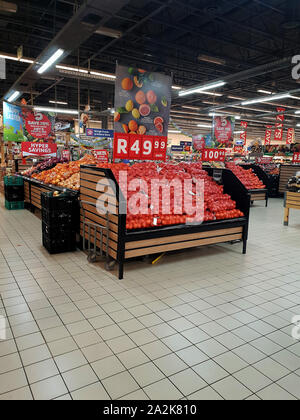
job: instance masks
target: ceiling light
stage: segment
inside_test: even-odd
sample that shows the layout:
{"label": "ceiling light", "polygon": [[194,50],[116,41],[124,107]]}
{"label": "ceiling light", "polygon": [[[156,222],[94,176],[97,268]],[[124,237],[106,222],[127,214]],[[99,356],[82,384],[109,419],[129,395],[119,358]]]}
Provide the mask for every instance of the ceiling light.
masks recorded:
{"label": "ceiling light", "polygon": [[300,98],[293,95],[289,96],[293,99],[300,100]]}
{"label": "ceiling light", "polygon": [[61,101],[49,100],[49,103],[57,104],[62,105],[68,105],[68,103],[63,101]]}
{"label": "ceiling light", "polygon": [[229,99],[240,100],[245,100],[246,98],[241,97],[237,96],[228,96]]}
{"label": "ceiling light", "polygon": [[122,37],[122,35],[123,35],[121,31],[110,28],[102,27],[95,31],[96,34],[98,34],[106,36],[117,39]]}
{"label": "ceiling light", "polygon": [[222,105],[220,103],[211,101],[202,101],[203,104],[214,105]]}
{"label": "ceiling light", "polygon": [[258,93],[268,94],[269,95],[273,94],[273,92],[267,90],[261,89],[257,90]]}
{"label": "ceiling light", "polygon": [[223,59],[218,58],[205,55],[202,54],[198,56],[198,60],[201,61],[203,61],[219,65],[225,65],[226,63],[227,62]]}
{"label": "ceiling light", "polygon": [[40,74],[42,74],[50,67],[64,54],[64,50],[62,49],[58,49],[44,64],[36,71]]}
{"label": "ceiling light", "polygon": [[18,8],[17,4],[10,2],[4,1],[0,1],[0,10],[2,14],[2,12],[11,13],[16,13],[18,9]]}
{"label": "ceiling light", "polygon": [[113,79],[116,79],[116,76],[112,74],[103,73],[95,71],[90,71],[90,74],[98,76],[105,77]]}
{"label": "ceiling light", "polygon": [[182,88],[182,87],[174,85],[173,84],[172,89],[177,90],[181,90]]}
{"label": "ceiling light", "polygon": [[291,95],[288,93],[284,93],[286,94],[271,95],[267,97],[258,98],[254,99],[247,100],[241,103],[242,106],[247,105],[258,103],[260,103],[272,101],[286,98],[290,98]]}
{"label": "ceiling light", "polygon": [[65,70],[74,71],[78,72],[79,70],[78,68],[70,66],[60,65],[56,65],[56,68]]}
{"label": "ceiling light", "polygon": [[212,128],[212,126],[207,124],[197,124],[197,127],[204,128]]}
{"label": "ceiling light", "polygon": [[15,92],[11,94],[9,98],[7,100],[8,102],[12,102],[16,100],[21,94],[19,91],[15,91]]}
{"label": "ceiling light", "polygon": [[37,106],[33,108],[36,111],[40,111],[51,112],[65,114],[69,114],[78,115],[78,110],[64,109],[53,108],[49,107]]}
{"label": "ceiling light", "polygon": [[208,84],[201,86],[185,90],[179,92],[179,96],[184,96],[189,95],[195,93],[201,93],[201,92],[217,88],[226,85],[226,82],[222,81],[219,81],[214,83]]}

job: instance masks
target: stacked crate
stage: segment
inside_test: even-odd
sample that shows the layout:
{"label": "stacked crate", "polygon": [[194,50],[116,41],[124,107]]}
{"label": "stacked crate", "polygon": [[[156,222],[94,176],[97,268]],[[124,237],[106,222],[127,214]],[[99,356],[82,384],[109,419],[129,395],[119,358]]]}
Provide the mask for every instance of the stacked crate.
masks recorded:
{"label": "stacked crate", "polygon": [[42,223],[43,245],[48,251],[51,254],[70,252],[76,250],[76,232],[78,228],[78,216],[79,212],[78,207],[78,200],[76,194],[65,193],[55,196],[53,192],[44,192],[41,194],[42,214]]}
{"label": "stacked crate", "polygon": [[11,210],[24,209],[24,186],[22,177],[12,176],[5,176],[4,179],[5,204],[6,209]]}

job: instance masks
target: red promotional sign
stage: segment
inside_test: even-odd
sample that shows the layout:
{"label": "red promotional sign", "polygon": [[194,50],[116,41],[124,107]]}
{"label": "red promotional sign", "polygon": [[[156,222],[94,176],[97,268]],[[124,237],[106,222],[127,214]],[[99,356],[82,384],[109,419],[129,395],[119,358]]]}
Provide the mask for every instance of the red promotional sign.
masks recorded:
{"label": "red promotional sign", "polygon": [[242,154],[243,150],[243,146],[234,146],[234,153]]}
{"label": "red promotional sign", "polygon": [[265,145],[269,145],[271,144],[272,130],[272,126],[267,126],[266,132],[265,135]]}
{"label": "red promotional sign", "polygon": [[48,117],[44,114],[39,112],[34,112],[36,113],[31,113],[26,117],[25,121],[25,125],[28,132],[32,137],[41,139],[43,138],[47,138],[51,132],[51,123]]}
{"label": "red promotional sign", "polygon": [[223,149],[204,149],[202,152],[202,161],[217,161],[224,162],[225,160],[225,150]]}
{"label": "red promotional sign", "polygon": [[69,150],[62,150],[62,151],[61,155],[63,159],[70,160],[71,154]]}
{"label": "red promotional sign", "polygon": [[193,146],[194,150],[198,151],[202,150],[205,146],[205,138],[203,137],[199,138],[195,137],[197,138],[193,138]]}
{"label": "red promotional sign", "polygon": [[279,113],[276,117],[277,124],[276,122],[275,127],[274,140],[278,141],[282,141],[283,137],[283,131],[285,115],[284,116],[285,109],[283,108],[277,108],[277,112]]}
{"label": "red promotional sign", "polygon": [[218,143],[227,145],[231,142],[233,138],[234,124],[231,120],[230,117],[226,117],[218,116],[214,118],[214,135]]}
{"label": "red promotional sign", "polygon": [[286,144],[289,145],[293,143],[294,142],[295,132],[293,128],[289,128],[287,132],[287,137]]}
{"label": "red promotional sign", "polygon": [[293,163],[300,163],[300,153],[298,152],[296,153],[294,153],[293,158]]}
{"label": "red promotional sign", "polygon": [[114,146],[113,155],[114,159],[145,160],[159,160],[166,161],[167,141],[167,137],[161,136],[153,136],[141,135],[129,134],[115,133],[114,138]]}
{"label": "red promotional sign", "polygon": [[256,158],[256,163],[259,164],[270,164],[272,162],[273,158],[274,157],[260,157]]}
{"label": "red promotional sign", "polygon": [[21,145],[22,157],[29,156],[41,156],[56,157],[57,155],[57,146],[56,144],[48,143],[40,143],[22,142]]}
{"label": "red promotional sign", "polygon": [[94,156],[97,161],[97,162],[102,163],[108,163],[108,159],[109,155],[107,150],[97,149],[96,149],[92,151],[92,152]]}
{"label": "red promotional sign", "polygon": [[244,144],[246,144],[247,136],[247,130],[246,132],[248,125],[248,123],[244,121],[241,121],[241,128],[245,130],[240,134],[240,140],[242,140]]}

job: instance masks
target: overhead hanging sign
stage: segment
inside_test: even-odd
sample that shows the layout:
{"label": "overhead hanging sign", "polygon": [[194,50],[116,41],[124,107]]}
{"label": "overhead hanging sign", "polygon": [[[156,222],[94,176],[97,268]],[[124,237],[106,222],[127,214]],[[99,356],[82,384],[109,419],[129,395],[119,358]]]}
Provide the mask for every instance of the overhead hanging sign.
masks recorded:
{"label": "overhead hanging sign", "polygon": [[90,137],[96,137],[104,139],[113,139],[114,135],[114,131],[112,130],[105,129],[91,128],[87,128],[86,131],[86,135]]}
{"label": "overhead hanging sign", "polygon": [[294,153],[293,158],[293,163],[300,163],[300,153],[298,152],[296,153]]}
{"label": "overhead hanging sign", "polygon": [[249,122],[241,121],[241,128],[245,130],[240,134],[240,140],[243,141],[243,144],[246,144],[247,136],[247,131],[248,123]]}
{"label": "overhead hanging sign", "polygon": [[62,150],[61,155],[62,158],[66,160],[70,161],[71,156],[71,152],[68,150]]}
{"label": "overhead hanging sign", "polygon": [[234,138],[235,119],[234,117],[226,116],[215,116],[213,120],[214,146],[217,147],[232,147]]}
{"label": "overhead hanging sign", "polygon": [[272,126],[267,126],[266,132],[265,135],[265,145],[269,145],[271,144],[272,130]]}
{"label": "overhead hanging sign", "polygon": [[193,150],[197,152],[197,151],[201,151],[205,146],[205,137],[202,135],[194,137],[193,138]]}
{"label": "overhead hanging sign", "polygon": [[184,150],[184,146],[182,145],[173,145],[175,146],[171,146],[171,152],[183,152]]}
{"label": "overhead hanging sign", "polygon": [[51,122],[47,115],[44,114],[39,112],[35,112],[37,113],[31,113],[27,116],[25,120],[25,124],[28,134],[35,138],[40,139],[46,138],[50,135],[52,128]]}
{"label": "overhead hanging sign", "polygon": [[56,157],[57,155],[57,145],[52,143],[40,143],[26,142],[22,142],[21,147],[22,155],[23,157],[34,156],[39,156]]}
{"label": "overhead hanging sign", "polygon": [[295,137],[295,132],[294,128],[289,128],[287,132],[287,137],[286,144],[289,145],[294,143]]}
{"label": "overhead hanging sign", "polygon": [[25,137],[24,136],[23,124],[22,111],[21,107],[11,104],[7,102],[3,102],[3,136],[4,142],[19,142],[24,141]]}
{"label": "overhead hanging sign", "polygon": [[272,162],[273,158],[274,157],[257,157],[256,159],[256,163],[259,164],[270,164]]}
{"label": "overhead hanging sign", "polygon": [[285,115],[284,116],[285,108],[277,108],[278,115],[276,116],[276,120],[274,138],[275,141],[282,141],[283,137],[283,131]]}

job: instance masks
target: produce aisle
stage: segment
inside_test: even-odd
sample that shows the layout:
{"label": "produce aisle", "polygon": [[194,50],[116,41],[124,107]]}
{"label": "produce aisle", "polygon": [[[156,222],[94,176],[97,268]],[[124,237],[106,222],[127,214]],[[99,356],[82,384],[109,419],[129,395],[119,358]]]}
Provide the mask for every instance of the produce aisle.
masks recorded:
{"label": "produce aisle", "polygon": [[240,245],[221,245],[196,249],[167,256],[156,266],[133,262],[128,263],[126,278],[120,282],[114,275],[88,263],[84,254],[80,252],[50,256],[42,246],[40,220],[27,211],[5,211],[1,198],[0,217],[0,313],[7,317],[9,325],[8,340],[0,342],[0,399],[45,399],[63,398],[130,399],[208,399],[258,399],[300,399],[300,343],[291,339],[291,318],[300,312],[299,249],[300,215],[296,211],[289,227],[282,226],[283,205],[281,199],[271,199],[269,208],[255,207],[251,210],[251,222],[248,255],[240,255]]}

